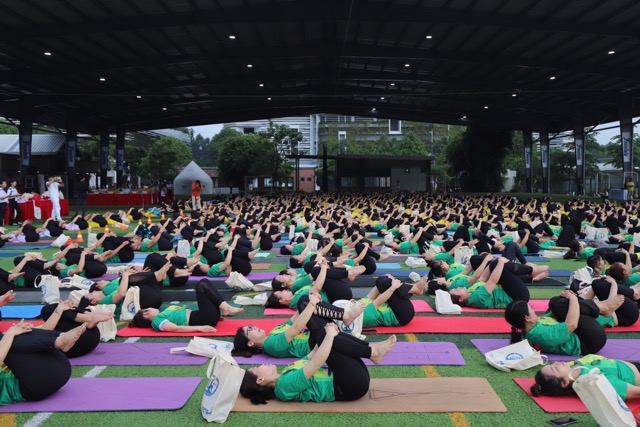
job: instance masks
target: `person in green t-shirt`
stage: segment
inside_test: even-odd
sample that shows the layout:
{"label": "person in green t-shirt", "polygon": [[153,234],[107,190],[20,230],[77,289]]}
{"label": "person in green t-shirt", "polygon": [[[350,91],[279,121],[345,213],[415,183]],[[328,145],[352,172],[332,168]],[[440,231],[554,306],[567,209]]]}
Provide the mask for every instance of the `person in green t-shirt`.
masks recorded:
{"label": "person in green t-shirt", "polygon": [[67,383],[71,375],[71,365],[65,354],[75,343],[87,327],[83,324],[65,333],[34,328],[32,324],[20,320],[1,335],[0,344],[0,363],[3,367],[0,371],[0,406],[22,401],[35,401],[44,399],[54,394]]}
{"label": "person in green t-shirt", "polygon": [[607,379],[623,400],[640,398],[640,363],[611,359],[593,354],[589,354],[574,361],[568,362],[557,362],[545,366],[538,371],[535,377],[535,383],[531,388],[532,395],[537,396],[543,395],[548,396],[557,396],[576,395],[572,387],[574,380],[580,376],[587,374],[593,369],[597,368]]}
{"label": "person in green t-shirt", "polygon": [[[240,388],[241,395],[249,399],[255,404],[266,404],[267,400],[275,398],[282,401],[318,402],[347,401],[357,400],[368,392],[370,383],[369,371],[361,358],[371,359],[374,363],[379,364],[384,356],[392,349],[396,341],[395,335],[380,343],[368,343],[350,335],[340,333],[337,325],[330,321],[317,321],[314,315],[308,325],[314,340],[320,344],[313,354],[307,359],[300,360],[289,365],[279,374],[275,365],[261,365],[247,370]],[[329,368],[322,368],[325,362]]]}
{"label": "person in green t-shirt", "polygon": [[624,301],[624,297],[615,297],[603,302],[597,302],[578,298],[572,291],[564,290],[561,295],[551,298],[548,313],[539,317],[531,306],[525,301],[519,300],[511,302],[505,309],[505,320],[514,327],[510,341],[514,343],[526,338],[532,346],[546,353],[573,355],[595,354],[603,348],[607,339],[604,326],[615,326],[616,321],[614,314],[616,308]]}
{"label": "person in green t-shirt", "polygon": [[238,314],[245,309],[234,307],[226,302],[214,285],[204,278],[196,284],[195,290],[198,310],[193,310],[183,307],[173,305],[162,311],[156,308],[148,308],[138,311],[129,323],[129,327],[152,328],[156,331],[173,332],[216,332],[215,326],[220,321],[221,315],[228,316]]}
{"label": "person in green t-shirt", "polygon": [[407,284],[403,284],[401,280],[396,278],[389,273],[383,277],[376,279],[375,285],[366,297],[359,300],[359,303],[365,305],[363,316],[363,328],[378,326],[403,326],[409,323],[414,317],[415,313],[415,309],[410,299],[414,295],[423,295],[427,282],[427,276],[426,274],[417,282],[412,285]]}

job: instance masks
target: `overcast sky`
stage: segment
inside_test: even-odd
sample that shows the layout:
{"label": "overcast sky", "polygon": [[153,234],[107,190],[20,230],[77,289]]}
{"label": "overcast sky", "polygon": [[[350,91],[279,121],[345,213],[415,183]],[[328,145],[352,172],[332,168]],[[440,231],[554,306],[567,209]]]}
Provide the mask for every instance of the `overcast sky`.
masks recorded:
{"label": "overcast sky", "polygon": [[[619,122],[615,122],[613,123],[603,124],[596,127],[598,134],[597,139],[599,144],[606,144],[610,142],[611,138],[619,134]],[[198,133],[207,138],[211,138],[217,134],[222,128],[222,124],[214,124],[210,125],[196,126],[192,127],[197,135]],[[616,127],[612,129],[602,130],[600,129],[610,127],[615,125]],[[638,131],[638,125],[634,129],[634,133]],[[638,121],[638,118],[634,118],[634,122]]]}

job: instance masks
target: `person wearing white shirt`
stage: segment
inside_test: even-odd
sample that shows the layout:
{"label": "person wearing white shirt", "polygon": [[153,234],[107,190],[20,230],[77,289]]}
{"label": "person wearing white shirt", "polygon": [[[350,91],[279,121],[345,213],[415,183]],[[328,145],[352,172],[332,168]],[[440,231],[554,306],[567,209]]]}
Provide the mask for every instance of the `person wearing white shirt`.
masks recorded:
{"label": "person wearing white shirt", "polygon": [[0,226],[4,226],[5,219],[7,206],[8,197],[9,197],[6,191],[7,184],[5,180],[0,183]]}
{"label": "person wearing white shirt", "polygon": [[46,184],[48,188],[49,193],[49,197],[52,203],[52,209],[51,218],[57,221],[62,221],[61,215],[60,202],[59,187],[64,187],[64,185],[58,177],[52,175],[48,179]]}
{"label": "person wearing white shirt", "polygon": [[17,200],[20,195],[17,189],[17,181],[12,179],[10,187],[7,189],[9,212],[10,212],[9,219],[9,225],[19,225],[18,220],[21,215],[22,211]]}

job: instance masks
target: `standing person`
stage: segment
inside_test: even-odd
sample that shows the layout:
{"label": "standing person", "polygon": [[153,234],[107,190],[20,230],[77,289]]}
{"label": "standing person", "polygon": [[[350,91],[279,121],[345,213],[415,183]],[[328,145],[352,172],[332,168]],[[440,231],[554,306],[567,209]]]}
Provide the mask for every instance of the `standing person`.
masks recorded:
{"label": "standing person", "polygon": [[21,195],[17,189],[17,182],[15,179],[10,182],[11,186],[7,190],[8,199],[10,216],[9,217],[9,225],[19,225],[18,220],[22,212],[17,201],[17,197]]}
{"label": "standing person", "polygon": [[6,187],[7,185],[6,181],[2,181],[0,184],[0,226],[4,226],[5,219],[6,215],[7,203],[8,195],[6,191]]}
{"label": "standing person", "polygon": [[46,184],[48,188],[49,192],[49,196],[52,203],[52,209],[51,218],[58,221],[62,221],[60,210],[60,200],[59,187],[64,187],[64,185],[59,177],[53,175],[48,178],[48,180]]}
{"label": "standing person", "polygon": [[200,180],[197,180],[192,183],[192,193],[191,191],[192,199],[192,207],[191,205],[192,210],[200,209],[201,205],[201,200],[200,196],[202,188],[205,186],[201,184]]}
{"label": "standing person", "polygon": [[79,214],[80,209],[82,209],[82,216],[84,217],[86,214],[86,210],[87,204],[86,202],[88,190],[88,185],[86,175],[81,175],[79,181],[76,185],[76,200],[75,217]]}

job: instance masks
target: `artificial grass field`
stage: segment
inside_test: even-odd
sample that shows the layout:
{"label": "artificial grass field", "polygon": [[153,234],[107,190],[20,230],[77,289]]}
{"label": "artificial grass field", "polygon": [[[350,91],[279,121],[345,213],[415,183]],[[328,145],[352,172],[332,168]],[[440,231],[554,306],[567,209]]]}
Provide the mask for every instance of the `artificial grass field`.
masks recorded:
{"label": "artificial grass field", "polygon": [[[398,341],[446,341],[455,343],[464,357],[467,366],[376,366],[369,369],[371,378],[459,377],[484,377],[488,380],[507,408],[507,413],[350,413],[346,414],[326,413],[231,413],[225,425],[232,426],[369,426],[416,426],[420,425],[439,426],[545,426],[548,420],[566,415],[576,418],[581,426],[597,426],[591,415],[582,413],[548,414],[543,411],[512,381],[512,377],[532,377],[537,369],[507,373],[495,370],[485,363],[484,356],[469,342],[473,338],[505,338],[505,334],[398,334]],[[200,413],[200,404],[204,389],[207,364],[199,366],[109,367],[98,372],[98,377],[164,377],[201,376],[203,380],[185,406],[177,411],[111,412],[88,412],[54,413],[49,416],[31,413],[11,414],[0,414],[0,426],[26,425],[61,426],[67,427],[82,426],[183,426],[202,425],[206,423]],[[531,299],[551,298],[562,290],[562,286],[531,286]],[[546,263],[553,269],[574,270],[585,265],[584,261],[562,260],[553,259]],[[241,318],[262,318],[263,307],[246,306],[244,312],[235,317]],[[174,342],[186,345],[188,338],[141,338],[138,342]],[[95,367],[73,367],[73,377],[81,377],[95,371]],[[0,267],[10,271],[13,267],[13,257],[0,258]],[[640,338],[640,333],[608,334],[612,338]],[[375,341],[386,339],[386,335],[368,335],[366,340]],[[19,246],[8,244],[0,251],[15,252]],[[45,257],[57,252],[56,247],[42,250]],[[502,316],[498,314],[473,313],[474,316]],[[282,264],[274,264],[269,271],[282,269]],[[111,230],[122,235],[134,228],[130,227],[127,231]],[[434,300],[428,297],[420,297],[426,299],[435,308]],[[67,232],[74,240],[78,232]],[[554,278],[566,284],[568,278]],[[124,338],[116,338],[116,342],[125,342]],[[231,340],[230,336],[215,339]],[[439,316],[433,313],[423,314],[429,316]],[[16,227],[6,227],[10,232]],[[262,258],[255,262],[265,262]],[[233,294],[225,292],[226,297]]]}

